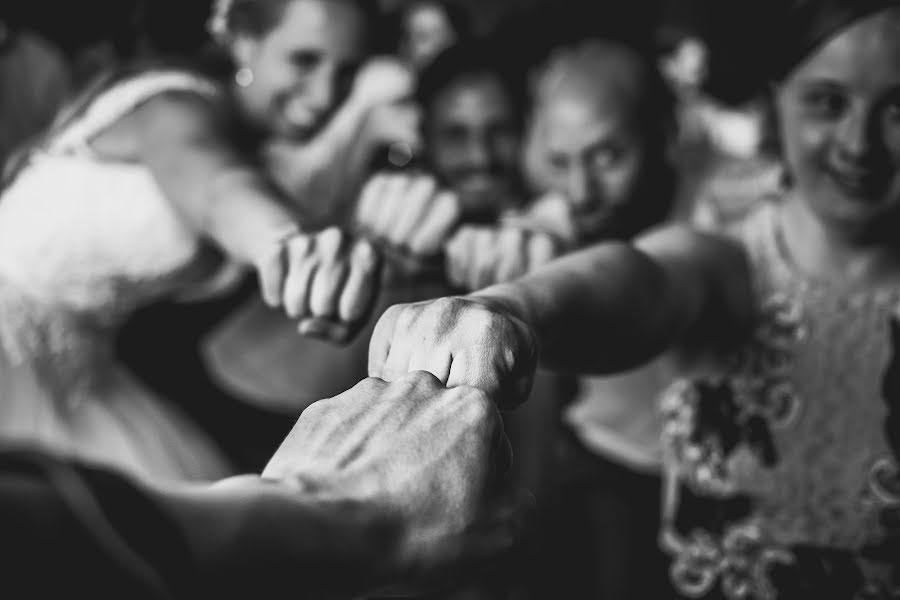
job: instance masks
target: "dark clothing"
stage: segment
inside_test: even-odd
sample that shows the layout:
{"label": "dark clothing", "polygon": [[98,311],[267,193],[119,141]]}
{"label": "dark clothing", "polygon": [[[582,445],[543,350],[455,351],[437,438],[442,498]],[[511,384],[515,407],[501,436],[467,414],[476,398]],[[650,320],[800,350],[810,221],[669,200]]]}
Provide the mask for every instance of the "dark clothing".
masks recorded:
{"label": "dark clothing", "polygon": [[621,600],[662,600],[678,597],[669,584],[667,558],[657,544],[660,520],[661,477],[641,474],[589,452],[568,430],[557,443],[555,456],[557,485],[552,508],[545,524],[544,544],[546,569],[537,598],[555,598]]}
{"label": "dark clothing", "polygon": [[53,458],[35,453],[8,451],[0,453],[0,529],[3,533],[0,549],[4,595],[17,598],[49,598],[66,596],[81,598],[162,598],[188,595],[187,576],[192,564],[185,541],[161,508],[133,484],[116,475],[89,467],[73,466]]}

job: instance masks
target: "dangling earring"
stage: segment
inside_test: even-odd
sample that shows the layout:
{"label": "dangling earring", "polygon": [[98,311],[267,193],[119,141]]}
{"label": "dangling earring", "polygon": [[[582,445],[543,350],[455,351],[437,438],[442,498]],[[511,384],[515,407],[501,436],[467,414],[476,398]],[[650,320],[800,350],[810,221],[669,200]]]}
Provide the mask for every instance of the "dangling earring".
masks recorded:
{"label": "dangling earring", "polygon": [[237,85],[244,88],[248,87],[252,84],[254,80],[254,76],[253,72],[250,68],[246,67],[242,67],[236,71],[234,78]]}

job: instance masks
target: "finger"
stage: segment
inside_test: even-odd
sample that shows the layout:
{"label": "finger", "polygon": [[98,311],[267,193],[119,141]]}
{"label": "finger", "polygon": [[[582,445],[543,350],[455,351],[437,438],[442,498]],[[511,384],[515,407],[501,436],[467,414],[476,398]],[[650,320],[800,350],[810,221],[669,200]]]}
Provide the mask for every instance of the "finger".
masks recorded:
{"label": "finger", "polygon": [[556,244],[553,239],[549,235],[541,234],[534,234],[528,242],[527,247],[529,271],[532,271],[541,266],[549,262],[555,257],[556,251]]}
{"label": "finger", "polygon": [[427,218],[431,210],[437,186],[435,180],[431,177],[417,177],[412,181],[403,198],[397,200],[402,202],[402,206],[397,207],[396,218],[390,231],[389,238],[392,243],[398,246],[409,248],[412,235],[425,218]]}
{"label": "finger", "polygon": [[500,231],[498,242],[498,264],[495,275],[496,282],[507,282],[524,274],[527,257],[525,243],[528,235],[517,229],[505,228]]}
{"label": "finger", "polygon": [[403,199],[410,182],[408,176],[386,176],[386,181],[382,194],[376,203],[375,210],[372,220],[378,240],[389,241],[389,234],[395,221],[403,211]]}
{"label": "finger", "polygon": [[356,217],[356,221],[364,229],[368,229],[375,220],[377,213],[379,200],[383,197],[385,188],[387,183],[387,177],[381,175],[377,175],[370,179],[363,189],[357,206]]}
{"label": "finger", "polygon": [[316,317],[308,317],[300,320],[298,324],[298,333],[303,336],[323,340],[335,344],[344,344],[351,339],[356,334],[356,329],[352,324],[336,322],[326,318]]}
{"label": "finger", "polygon": [[392,341],[399,317],[403,310],[402,305],[395,305],[387,309],[376,324],[369,346],[368,363],[368,376],[382,378],[386,362],[392,346]]}
{"label": "finger", "polygon": [[472,275],[472,290],[477,290],[482,289],[496,283],[496,273],[497,265],[500,255],[500,249],[497,243],[497,230],[487,229],[479,232],[475,245],[475,263]]}
{"label": "finger", "polygon": [[407,308],[398,317],[393,334],[390,348],[381,375],[382,379],[389,382],[399,379],[410,372],[409,366],[412,354],[417,348],[421,350],[419,334],[413,330],[412,323],[411,308]]}
{"label": "finger", "polygon": [[318,235],[316,240],[317,254],[319,258],[320,265],[313,276],[310,288],[308,306],[312,316],[337,320],[340,294],[348,275],[349,267],[346,260],[342,259],[341,254],[344,238],[342,232],[336,228],[329,228]]}
{"label": "finger", "polygon": [[409,242],[409,249],[414,253],[426,256],[437,254],[445,244],[452,231],[458,224],[461,217],[461,210],[458,198],[454,193],[445,191],[437,194],[431,204],[428,214],[424,216],[421,225],[411,234]]}
{"label": "finger", "polygon": [[338,309],[338,317],[340,321],[347,323],[355,323],[363,321],[370,311],[378,295],[382,261],[381,256],[370,242],[366,240],[358,240],[354,245],[350,254],[349,264],[350,270],[339,300]]}
{"label": "finger", "polygon": [[[452,361],[452,356],[449,352],[439,351],[436,347],[434,351],[426,352],[418,352],[411,354],[410,360],[407,368],[408,372],[424,371],[433,374],[444,386],[449,378]],[[432,346],[432,344],[425,344],[425,347]]]}
{"label": "finger", "polygon": [[480,346],[468,349],[453,356],[450,372],[446,384],[448,388],[460,386],[470,386],[483,391],[496,401],[500,391],[501,374],[499,372],[500,367],[496,363],[493,356],[495,351]]}
{"label": "finger", "polygon": [[285,244],[279,243],[274,245],[271,249],[257,264],[258,277],[262,296],[265,303],[272,308],[278,307],[281,303],[286,269]]}
{"label": "finger", "polygon": [[445,269],[448,282],[459,288],[467,288],[467,275],[471,267],[471,248],[473,243],[474,231],[472,227],[462,227],[453,235],[445,246]]}
{"label": "finger", "polygon": [[308,296],[311,282],[319,263],[314,257],[315,239],[311,236],[299,235],[290,239],[286,245],[286,261],[288,270],[283,292],[282,299],[286,313],[292,318],[303,316],[307,311]]}

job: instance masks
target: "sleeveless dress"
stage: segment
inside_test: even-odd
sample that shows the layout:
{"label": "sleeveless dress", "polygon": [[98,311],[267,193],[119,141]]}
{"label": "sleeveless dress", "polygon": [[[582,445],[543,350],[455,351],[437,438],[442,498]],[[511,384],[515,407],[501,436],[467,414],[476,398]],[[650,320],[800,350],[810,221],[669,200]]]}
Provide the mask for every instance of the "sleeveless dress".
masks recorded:
{"label": "sleeveless dress", "polygon": [[82,111],[27,157],[27,161],[0,197],[0,442],[40,446],[69,456],[118,468],[132,475],[157,480],[214,480],[230,473],[216,447],[176,409],[150,394],[118,363],[113,353],[117,328],[137,308],[207,279],[219,267],[208,247],[184,223],[158,187],[150,172],[140,164],[103,160],[93,153],[89,141],[147,100],[167,92],[191,93],[212,99],[218,92],[214,84],[179,71],[156,71],[121,81],[95,97]]}
{"label": "sleeveless dress", "polygon": [[737,352],[717,359],[712,367],[675,383],[662,396],[665,478],[661,543],[673,558],[671,574],[678,591],[689,598],[900,598],[900,475],[897,438],[900,401],[900,338],[895,322],[899,292],[843,292],[805,278],[793,264],[779,236],[776,203],[762,203],[730,230],[751,256],[760,315],[753,339]]}

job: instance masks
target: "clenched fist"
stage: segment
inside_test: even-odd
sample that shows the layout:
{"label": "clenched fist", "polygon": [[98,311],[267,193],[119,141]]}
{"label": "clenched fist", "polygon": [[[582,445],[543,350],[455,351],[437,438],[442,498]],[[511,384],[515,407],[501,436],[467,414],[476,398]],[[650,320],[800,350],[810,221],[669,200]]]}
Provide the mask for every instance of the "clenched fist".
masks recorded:
{"label": "clenched fist", "polygon": [[378,290],[380,263],[379,255],[370,243],[364,240],[352,241],[338,228],[332,227],[313,234],[293,233],[273,244],[271,250],[257,264],[263,298],[271,308],[281,306],[291,318],[299,319],[298,329],[301,334],[322,338],[338,343],[347,342],[365,322]]}
{"label": "clenched fist", "polygon": [[363,234],[402,253],[425,260],[439,256],[447,240],[461,219],[461,211],[458,198],[453,193],[440,190],[435,179],[429,176],[414,176],[402,174],[380,174],[372,178],[365,187],[361,195],[356,214],[356,225]]}
{"label": "clenched fist", "polygon": [[477,388],[485,392],[504,408],[522,403],[529,392],[538,357],[537,338],[530,326],[506,307],[492,300],[469,296],[444,298],[417,303],[396,305],[387,310],[377,324],[370,343],[369,360],[369,375],[391,381],[399,379],[411,372],[428,371],[449,387],[466,386]]}
{"label": "clenched fist", "polygon": [[546,233],[510,226],[463,226],[455,233],[445,248],[445,268],[448,280],[454,286],[471,291],[480,289],[520,277],[547,263],[560,253],[560,246],[556,238]]}
{"label": "clenched fist", "polygon": [[[408,374],[391,383],[369,378],[337,397],[317,402],[306,409],[266,468],[262,477],[295,485],[301,495],[325,501],[361,503],[395,519],[401,535],[396,550],[405,569],[421,575],[423,570],[448,566],[446,561],[473,564],[509,549],[515,538],[517,515],[510,511],[509,496],[500,491],[512,457],[498,410],[484,392],[470,387],[445,388],[434,376],[421,372]],[[394,550],[394,545],[384,547],[385,554]]]}

